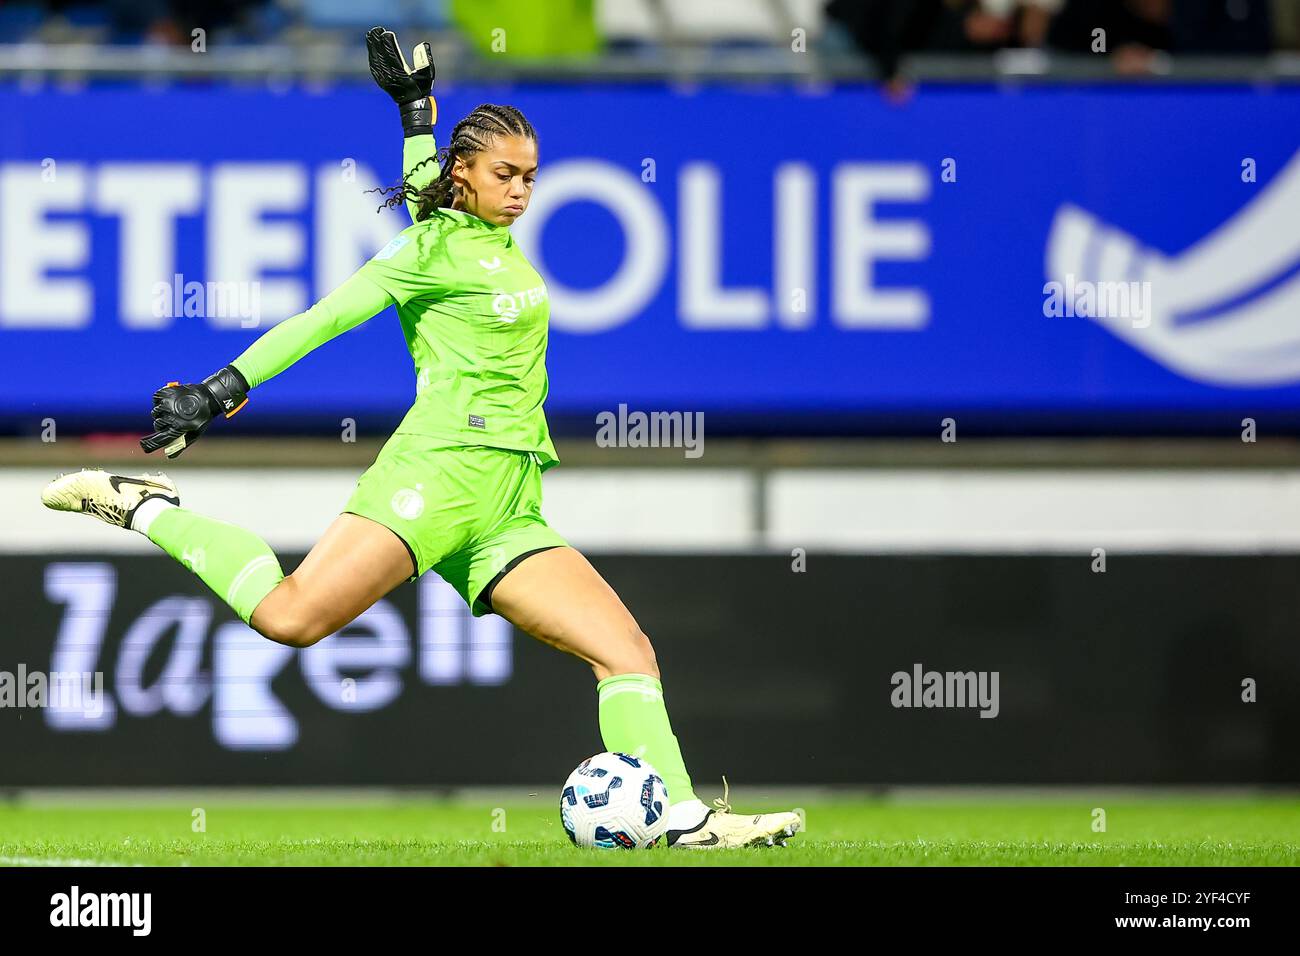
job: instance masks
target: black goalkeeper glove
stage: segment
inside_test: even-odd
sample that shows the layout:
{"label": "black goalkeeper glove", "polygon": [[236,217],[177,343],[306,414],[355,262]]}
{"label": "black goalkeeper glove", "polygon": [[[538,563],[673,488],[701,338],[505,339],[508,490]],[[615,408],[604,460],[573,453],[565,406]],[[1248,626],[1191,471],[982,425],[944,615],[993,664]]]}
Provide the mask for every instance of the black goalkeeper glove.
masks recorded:
{"label": "black goalkeeper glove", "polygon": [[377,84],[398,104],[405,136],[431,134],[436,118],[436,103],[431,95],[434,78],[434,68],[430,60],[431,46],[427,41],[417,44],[413,50],[414,70],[408,65],[392,31],[381,27],[374,27],[366,35],[370,71]]}
{"label": "black goalkeeper glove", "polygon": [[163,447],[168,458],[175,458],[201,437],[215,416],[223,413],[228,419],[247,403],[248,383],[234,366],[227,366],[198,384],[169,383],[154,394],[152,413],[154,432],[139,441],[146,454]]}

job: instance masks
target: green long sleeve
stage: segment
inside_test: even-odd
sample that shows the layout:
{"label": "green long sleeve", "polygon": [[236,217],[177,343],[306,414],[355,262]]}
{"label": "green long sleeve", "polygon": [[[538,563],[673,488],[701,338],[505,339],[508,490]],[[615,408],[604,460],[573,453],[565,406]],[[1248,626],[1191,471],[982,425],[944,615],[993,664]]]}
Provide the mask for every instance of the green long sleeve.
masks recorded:
{"label": "green long sleeve", "polygon": [[[358,272],[309,309],[282,322],[265,333],[232,363],[244,377],[253,389],[278,374],[320,345],[368,320],[395,302],[392,295]],[[403,148],[403,170],[411,186],[418,190],[432,182],[440,174],[436,156],[436,143],[432,135],[419,135],[405,138]],[[409,199],[406,204],[414,223],[418,207]],[[429,159],[433,160],[417,170],[416,166]]]}
{"label": "green long sleeve", "polygon": [[[438,176],[440,171],[436,158],[436,143],[433,136],[422,134],[405,138],[403,146],[403,174],[411,188],[417,190],[424,188]],[[413,222],[415,223],[418,209],[415,202],[407,198],[406,206]],[[416,171],[415,166],[431,158],[434,160]]]}
{"label": "green long sleeve", "polygon": [[253,389],[283,371],[318,346],[368,320],[395,302],[392,296],[373,281],[357,272],[310,308],[276,325],[261,336],[232,363]]}

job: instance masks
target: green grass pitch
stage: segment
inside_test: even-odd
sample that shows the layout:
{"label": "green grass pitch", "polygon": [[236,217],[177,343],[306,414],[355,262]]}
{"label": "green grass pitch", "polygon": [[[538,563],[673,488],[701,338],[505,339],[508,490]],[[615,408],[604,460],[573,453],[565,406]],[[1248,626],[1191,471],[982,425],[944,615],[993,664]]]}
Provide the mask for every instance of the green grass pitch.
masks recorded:
{"label": "green grass pitch", "polygon": [[[131,805],[97,801],[0,804],[0,865],[497,865],[644,865],[648,866],[787,865],[1151,865],[1300,865],[1300,797],[1208,798],[1103,798],[1079,796],[1050,798],[818,799],[803,806],[809,828],[784,847],[717,851],[584,851],[570,846],[561,829],[555,800],[519,799],[496,806],[480,801],[382,798],[237,801],[229,797],[160,797]],[[1093,832],[1094,809],[1105,809],[1106,832]],[[785,809],[757,801],[738,806],[738,810]]]}

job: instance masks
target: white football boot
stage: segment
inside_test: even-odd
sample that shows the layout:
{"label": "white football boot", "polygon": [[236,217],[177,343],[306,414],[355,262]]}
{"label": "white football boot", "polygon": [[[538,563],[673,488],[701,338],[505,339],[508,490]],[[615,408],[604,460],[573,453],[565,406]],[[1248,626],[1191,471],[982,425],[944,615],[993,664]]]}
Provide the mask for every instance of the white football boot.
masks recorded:
{"label": "white football boot", "polygon": [[49,483],[42,492],[42,503],[53,510],[91,514],[111,525],[130,529],[141,505],[148,501],[157,499],[178,506],[180,502],[178,490],[170,478],[160,473],[131,476],[113,475],[101,470],[88,469],[60,476]]}
{"label": "white football boot", "polygon": [[[740,814],[732,812],[729,802],[729,787],[724,775],[724,796],[715,799],[713,808],[708,808],[699,800],[671,807],[667,842],[670,847],[683,848],[721,849],[754,846],[784,846],[787,839],[804,827],[800,816],[792,812],[782,812],[758,814]],[[694,808],[703,813],[702,819],[692,812]],[[695,818],[681,819],[689,814]],[[683,828],[674,830],[674,824]]]}

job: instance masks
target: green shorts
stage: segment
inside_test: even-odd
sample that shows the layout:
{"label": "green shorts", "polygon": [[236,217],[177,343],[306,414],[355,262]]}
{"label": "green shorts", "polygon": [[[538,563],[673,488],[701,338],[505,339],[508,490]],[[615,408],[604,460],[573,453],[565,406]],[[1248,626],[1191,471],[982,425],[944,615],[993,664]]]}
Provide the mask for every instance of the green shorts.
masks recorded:
{"label": "green shorts", "polygon": [[492,612],[484,590],[525,554],[568,544],[541,516],[541,469],[535,453],[482,446],[446,446],[427,436],[395,432],[361,479],[343,511],[367,517],[391,529],[408,546],[415,569],[414,580],[432,568],[463,597],[476,618]]}

